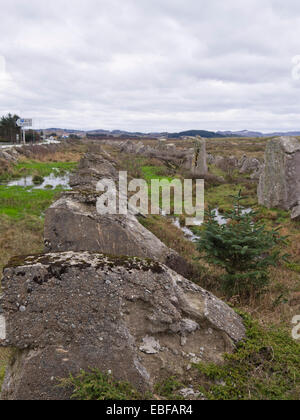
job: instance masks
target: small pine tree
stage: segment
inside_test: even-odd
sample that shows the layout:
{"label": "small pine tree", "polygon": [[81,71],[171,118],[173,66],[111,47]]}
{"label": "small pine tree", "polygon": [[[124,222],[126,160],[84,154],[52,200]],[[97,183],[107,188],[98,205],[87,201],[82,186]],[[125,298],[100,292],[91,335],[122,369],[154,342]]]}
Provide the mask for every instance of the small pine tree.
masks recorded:
{"label": "small pine tree", "polygon": [[198,243],[198,250],[205,253],[204,258],[210,263],[220,266],[225,269],[226,274],[220,277],[221,287],[229,297],[236,295],[243,296],[248,296],[253,293],[261,293],[269,283],[269,277],[268,268],[277,264],[280,259],[284,259],[287,255],[281,255],[276,246],[280,243],[284,243],[286,238],[279,234],[278,229],[274,230],[267,230],[265,225],[255,219],[256,213],[253,211],[246,213],[241,205],[241,201],[248,197],[242,197],[241,190],[238,195],[233,197],[235,204],[232,210],[224,215],[227,220],[227,224],[221,225],[217,222],[215,213],[211,208],[207,214],[208,219],[204,225],[204,230],[201,238]]}

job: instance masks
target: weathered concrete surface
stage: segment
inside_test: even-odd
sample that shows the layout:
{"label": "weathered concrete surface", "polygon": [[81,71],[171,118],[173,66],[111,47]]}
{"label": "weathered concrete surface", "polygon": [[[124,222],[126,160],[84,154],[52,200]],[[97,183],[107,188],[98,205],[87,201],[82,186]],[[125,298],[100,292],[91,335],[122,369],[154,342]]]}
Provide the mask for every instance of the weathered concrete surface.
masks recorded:
{"label": "weathered concrete surface", "polygon": [[217,156],[215,159],[215,166],[219,168],[225,172],[227,172],[236,168],[237,168],[238,164],[238,160],[235,156],[231,156],[227,157]]}
{"label": "weathered concrete surface", "polygon": [[0,340],[4,340],[6,337],[6,326],[5,319],[4,315],[0,315]]}
{"label": "weathered concrete surface", "polygon": [[96,202],[98,195],[93,192],[87,192],[73,191],[65,194],[46,211],[44,236],[46,252],[83,251],[97,252],[120,256],[123,255],[155,259],[165,264],[184,276],[189,277],[191,269],[188,263],[177,253],[165,245],[154,235],[140,224],[137,219],[133,214],[123,215],[98,215],[96,208]]}
{"label": "weathered concrete surface", "polygon": [[300,221],[300,204],[298,205],[297,206],[293,208],[291,215],[291,219],[295,221]]}
{"label": "weathered concrete surface", "polygon": [[259,204],[269,208],[280,208],[286,210],[290,210],[300,205],[300,142],[297,138],[291,137],[279,137],[268,142],[265,154],[265,166],[260,178],[258,190],[258,196]]}
{"label": "weathered concrete surface", "polygon": [[256,173],[259,171],[260,171],[262,165],[261,164],[259,160],[255,158],[245,158],[240,169],[240,173],[242,174],[251,173]]}
{"label": "weathered concrete surface", "polygon": [[128,381],[142,391],[152,388],[155,383],[173,375],[184,378],[192,362],[206,361],[221,362],[223,353],[232,351],[235,343],[244,338],[245,331],[241,318],[223,302],[163,265],[152,261],[133,258],[115,258],[97,254],[68,252],[59,254],[49,254],[12,260],[5,270],[2,285],[4,293],[0,301],[6,320],[6,340],[0,340],[0,344],[15,348],[15,355],[7,371],[2,390],[2,400],[58,400],[70,398],[71,390],[58,388],[59,379],[78,374],[80,369],[97,368],[104,372],[110,370],[115,378]]}
{"label": "weathered concrete surface", "polygon": [[90,191],[92,190],[96,191],[96,185],[100,179],[109,178],[117,182],[118,174],[115,163],[107,159],[107,155],[105,156],[101,153],[86,153],[84,157],[80,160],[77,171],[70,177],[70,186],[74,189],[84,190],[86,189]]}
{"label": "weathered concrete surface", "polygon": [[207,164],[206,143],[205,139],[200,138],[202,137],[198,137],[195,139],[194,150],[194,156],[191,169],[193,174],[195,175],[199,175],[199,176],[207,174],[208,170]]}
{"label": "weathered concrete surface", "polygon": [[118,172],[113,161],[109,161],[103,154],[87,153],[81,160],[77,172],[69,179],[74,191],[66,193],[46,211],[44,235],[46,252],[81,251],[99,252],[118,256],[122,255],[156,259],[188,278],[191,273],[191,266],[173,250],[164,245],[158,238],[140,224],[132,211],[127,215],[101,215],[97,213],[96,202],[101,193],[96,193],[97,182],[105,177],[118,183]]}
{"label": "weathered concrete surface", "polygon": [[[119,148],[121,153],[125,153],[139,155],[146,157],[159,159],[163,161],[177,165],[179,167],[183,167],[188,170],[193,172],[194,174],[198,173],[202,175],[207,173],[206,154],[205,140],[200,138],[200,142],[195,152],[195,147],[189,149],[179,148],[174,144],[170,144],[166,142],[166,139],[160,139],[156,142],[153,142],[153,147],[144,144],[140,141],[133,142],[129,140],[124,142],[118,143],[108,140],[103,143]],[[195,141],[195,138],[190,138],[194,141]]]}

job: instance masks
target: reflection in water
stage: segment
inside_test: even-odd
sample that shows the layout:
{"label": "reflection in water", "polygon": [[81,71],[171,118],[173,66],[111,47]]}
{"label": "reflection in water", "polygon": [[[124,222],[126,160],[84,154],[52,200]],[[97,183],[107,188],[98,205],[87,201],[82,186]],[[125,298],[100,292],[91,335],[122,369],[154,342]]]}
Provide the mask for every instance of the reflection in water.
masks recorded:
{"label": "reflection in water", "polygon": [[65,188],[70,189],[69,181],[70,177],[69,173],[62,176],[61,176],[56,173],[52,173],[48,176],[44,177],[44,179],[43,183],[39,185],[35,185],[33,182],[33,178],[32,176],[28,176],[21,178],[17,180],[11,181],[7,183],[7,186],[33,187],[33,189],[45,189],[50,186],[53,188],[55,188],[59,186],[63,186]]}

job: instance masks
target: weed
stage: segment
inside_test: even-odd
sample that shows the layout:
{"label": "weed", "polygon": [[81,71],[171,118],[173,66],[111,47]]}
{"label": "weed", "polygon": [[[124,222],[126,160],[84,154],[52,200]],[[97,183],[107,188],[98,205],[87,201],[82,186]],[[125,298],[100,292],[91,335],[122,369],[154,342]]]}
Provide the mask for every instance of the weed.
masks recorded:
{"label": "weed", "polygon": [[196,366],[200,373],[204,385],[201,390],[209,400],[288,400],[299,399],[300,391],[300,343],[293,340],[290,334],[281,327],[270,326],[266,328],[261,327],[257,322],[252,320],[248,315],[242,314],[247,328],[247,339],[239,344],[235,353],[225,355],[225,364],[220,366],[213,364],[200,364]]}
{"label": "weed", "polygon": [[94,400],[98,401],[105,400],[136,400],[143,399],[141,394],[134,389],[129,383],[114,380],[112,376],[101,372],[97,369],[93,369],[88,372],[83,371],[76,377],[70,375],[70,377],[61,381],[61,387],[71,387],[73,390],[72,399],[81,400]]}

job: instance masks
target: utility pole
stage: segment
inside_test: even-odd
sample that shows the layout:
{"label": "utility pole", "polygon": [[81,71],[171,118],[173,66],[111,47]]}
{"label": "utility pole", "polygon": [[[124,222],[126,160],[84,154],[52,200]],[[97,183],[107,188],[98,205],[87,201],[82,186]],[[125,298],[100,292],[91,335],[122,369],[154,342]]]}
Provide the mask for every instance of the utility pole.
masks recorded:
{"label": "utility pole", "polygon": [[26,136],[25,129],[23,126],[22,130],[23,138],[23,143],[25,146],[26,142]]}

